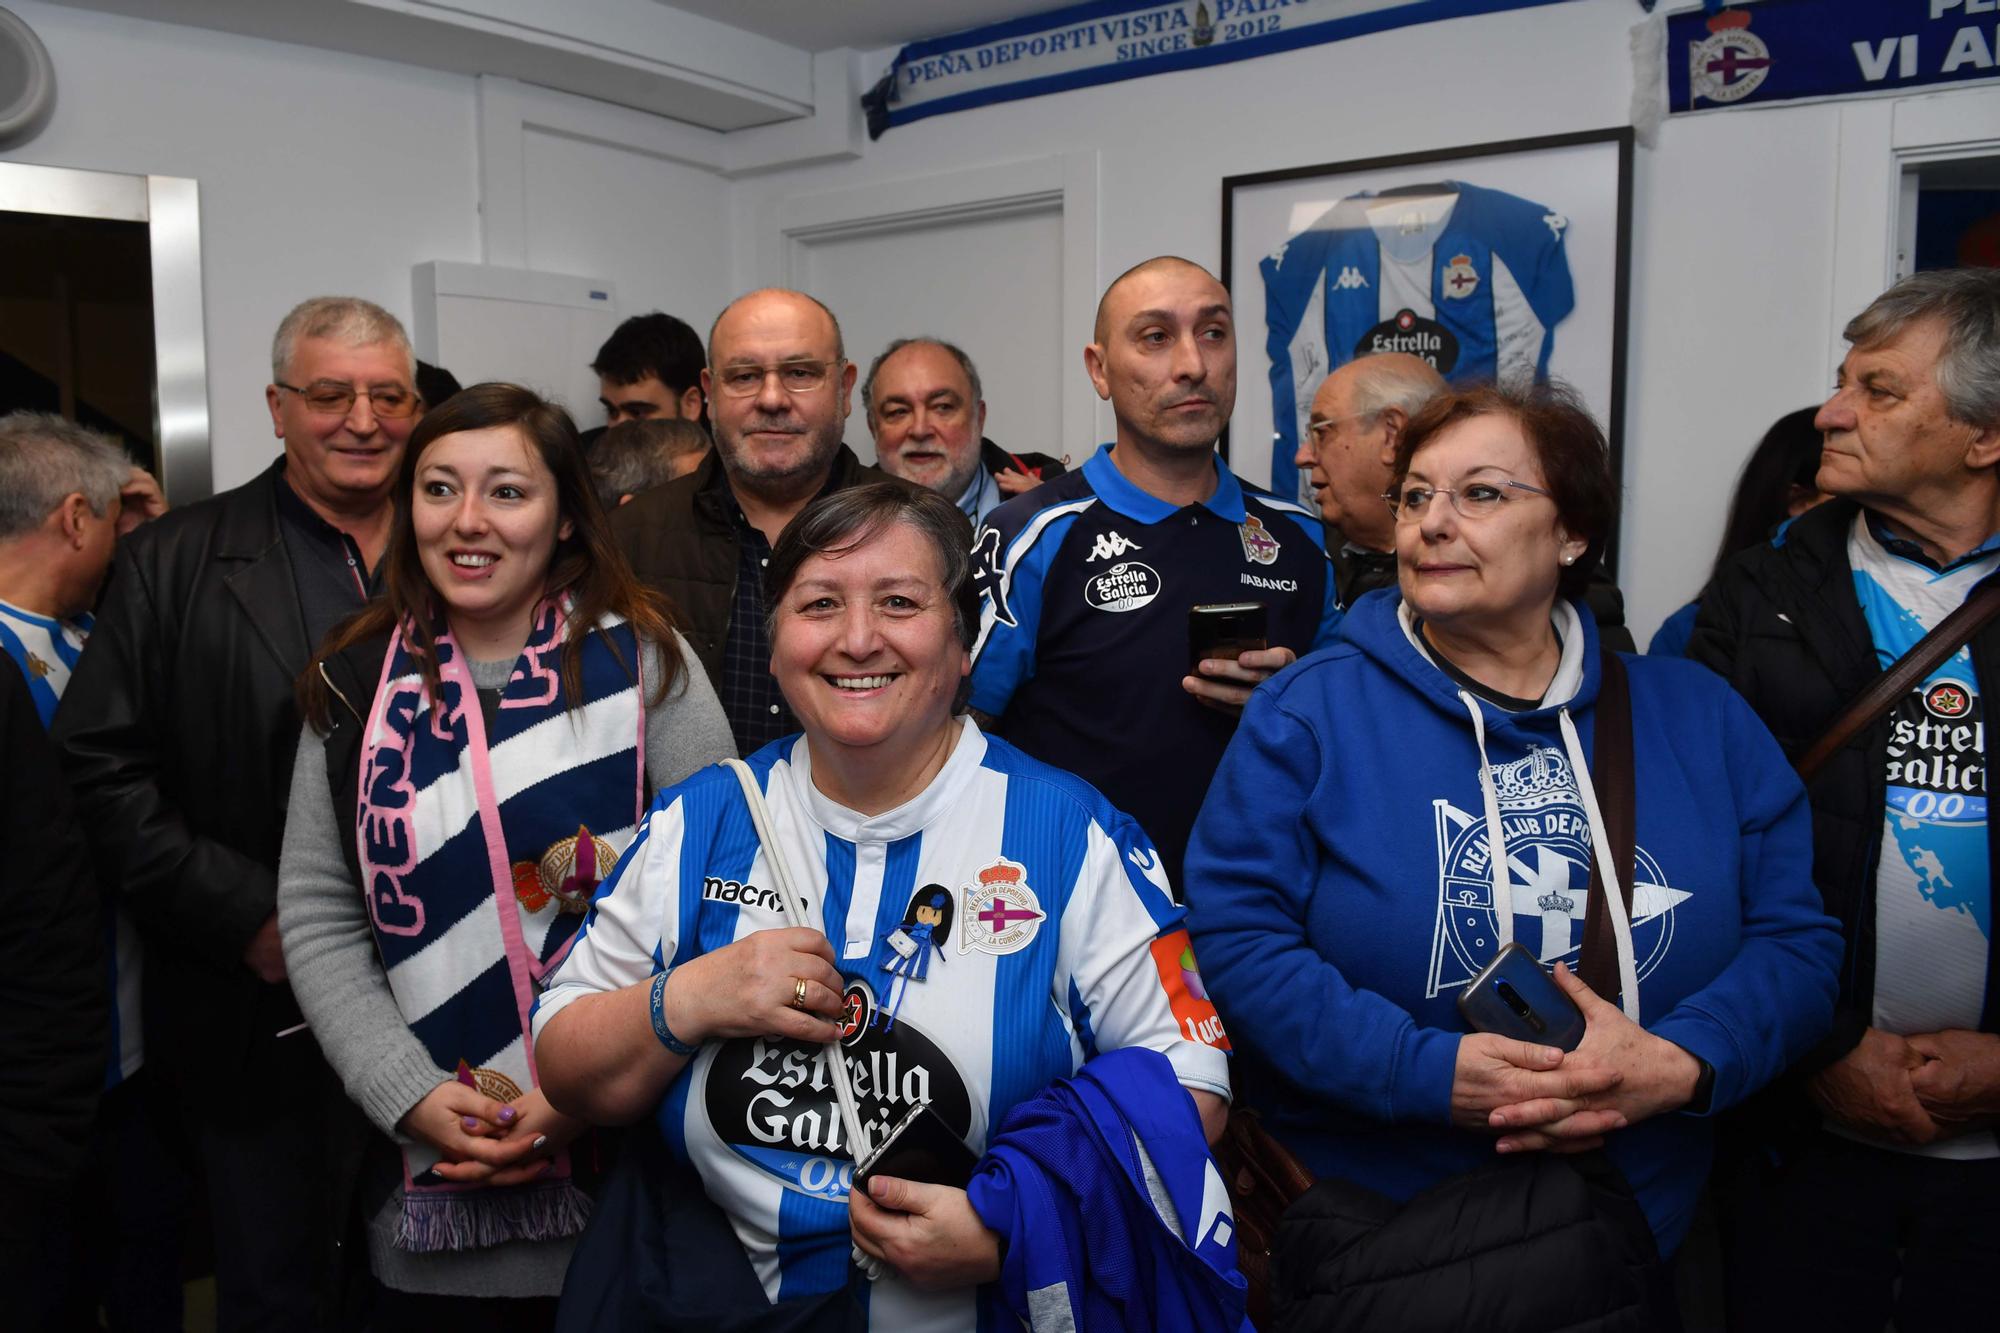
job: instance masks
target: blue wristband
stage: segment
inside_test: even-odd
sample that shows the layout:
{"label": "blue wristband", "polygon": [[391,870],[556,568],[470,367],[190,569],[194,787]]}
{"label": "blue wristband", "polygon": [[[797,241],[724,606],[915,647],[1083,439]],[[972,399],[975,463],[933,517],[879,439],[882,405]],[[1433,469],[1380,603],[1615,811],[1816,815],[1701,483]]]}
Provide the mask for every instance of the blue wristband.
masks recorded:
{"label": "blue wristband", "polygon": [[650,991],[650,1004],[651,1022],[654,1033],[662,1045],[672,1054],[690,1058],[696,1054],[698,1048],[682,1041],[673,1034],[668,1025],[665,1017],[663,1003],[666,984],[674,969],[669,968],[654,979]]}

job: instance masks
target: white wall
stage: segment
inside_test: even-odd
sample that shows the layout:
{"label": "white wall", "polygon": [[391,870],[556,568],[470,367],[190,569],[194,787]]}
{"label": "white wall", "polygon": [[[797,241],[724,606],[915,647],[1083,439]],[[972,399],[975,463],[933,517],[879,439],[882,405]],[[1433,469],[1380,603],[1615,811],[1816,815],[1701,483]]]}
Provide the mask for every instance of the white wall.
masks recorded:
{"label": "white wall", "polygon": [[[730,293],[727,181],[708,171],[532,130],[517,137],[523,161],[509,178],[514,215],[524,218],[521,252],[488,257],[482,246],[477,80],[401,64],[23,0],[7,1],[47,44],[58,73],[58,104],[47,129],[0,160],[109,171],[191,177],[199,181],[214,481],[217,490],[240,483],[267,465],[280,449],[263,404],[271,336],[286,310],[304,297],[327,293],[362,295],[411,320],[413,265],[432,260],[503,263],[612,280],[625,314],[665,307],[704,329]],[[574,404],[585,426],[602,422],[594,403]]]}
{"label": "white wall", "polygon": [[58,104],[45,132],[0,159],[118,172],[183,176],[199,180],[214,479],[218,489],[245,481],[279,452],[263,399],[272,333],[285,311],[300,299],[323,293],[357,294],[378,301],[407,322],[411,314],[410,266],[427,259],[478,260],[472,80],[293,46],[28,2],[8,2],[48,46],[58,74]]}
{"label": "white wall", "polygon": [[[1099,283],[1152,254],[1176,252],[1214,266],[1220,260],[1220,179],[1234,174],[1617,126],[1630,121],[1630,32],[1642,13],[1628,0],[1586,1],[1421,26],[1209,69],[1140,79],[933,118],[885,133],[860,162],[779,173],[739,183],[736,286],[771,280],[772,231],[787,199],[1094,147],[1100,155]],[[1824,397],[1834,330],[1853,310],[1832,310],[1832,292],[1855,287],[1834,277],[1843,123],[1887,121],[1897,104],[1879,101],[1726,112],[1669,122],[1656,149],[1637,152],[1629,343],[1623,582],[1632,624],[1643,638],[1702,581],[1740,461],[1775,416]],[[916,322],[947,337],[979,320],[978,310],[924,309]],[[1969,109],[1991,89],[1935,95]],[[1109,438],[1109,413],[1098,413],[1098,438]]]}

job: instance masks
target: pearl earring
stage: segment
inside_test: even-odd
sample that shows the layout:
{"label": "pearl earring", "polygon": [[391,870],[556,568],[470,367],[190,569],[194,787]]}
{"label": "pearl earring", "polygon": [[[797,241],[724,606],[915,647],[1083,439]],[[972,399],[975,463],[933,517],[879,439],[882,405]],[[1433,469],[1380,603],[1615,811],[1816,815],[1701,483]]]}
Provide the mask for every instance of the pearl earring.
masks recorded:
{"label": "pearl earring", "polygon": [[1566,566],[1572,566],[1575,561],[1575,555],[1564,556],[1561,563]]}

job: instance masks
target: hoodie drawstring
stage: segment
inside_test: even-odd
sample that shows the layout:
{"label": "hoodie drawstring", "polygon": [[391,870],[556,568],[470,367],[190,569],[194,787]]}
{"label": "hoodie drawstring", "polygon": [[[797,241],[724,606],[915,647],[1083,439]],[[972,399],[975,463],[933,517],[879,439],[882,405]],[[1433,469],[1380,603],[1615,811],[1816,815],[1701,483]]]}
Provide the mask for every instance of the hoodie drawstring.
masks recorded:
{"label": "hoodie drawstring", "polygon": [[[1635,955],[1624,897],[1611,856],[1610,843],[1579,738],[1567,707],[1559,709],[1558,720],[1566,751],[1587,817],[1591,846],[1606,893],[1616,947],[1623,1013],[1635,1023],[1641,1021]],[[1483,711],[1472,694],[1461,688],[1456,694],[1471,718],[1479,755],[1479,777],[1489,853],[1494,911],[1500,949],[1514,939],[1509,862],[1497,797],[1487,753]]]}

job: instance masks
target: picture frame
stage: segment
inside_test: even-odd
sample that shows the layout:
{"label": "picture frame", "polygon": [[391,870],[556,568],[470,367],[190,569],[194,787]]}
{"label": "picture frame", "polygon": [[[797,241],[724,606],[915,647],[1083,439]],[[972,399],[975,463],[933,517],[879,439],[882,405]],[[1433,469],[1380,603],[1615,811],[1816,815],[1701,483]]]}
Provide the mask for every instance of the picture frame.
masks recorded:
{"label": "picture frame", "polygon": [[1326,375],[1364,350],[1407,350],[1439,365],[1453,381],[1556,377],[1572,385],[1606,432],[1614,480],[1622,478],[1630,253],[1633,131],[1622,127],[1236,175],[1222,180],[1222,282],[1231,294],[1237,322],[1237,401],[1219,449],[1236,474],[1285,498],[1313,502],[1292,459],[1312,395]]}

